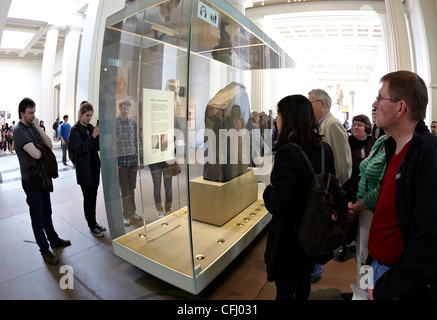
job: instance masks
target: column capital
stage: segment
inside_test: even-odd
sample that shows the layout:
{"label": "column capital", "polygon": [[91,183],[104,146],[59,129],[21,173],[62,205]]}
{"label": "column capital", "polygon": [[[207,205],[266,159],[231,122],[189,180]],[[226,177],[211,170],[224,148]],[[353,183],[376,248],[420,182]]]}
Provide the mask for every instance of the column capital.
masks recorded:
{"label": "column capital", "polygon": [[64,28],[66,33],[70,33],[68,32],[73,31],[82,32],[83,28],[79,26],[76,26],[68,25]]}
{"label": "column capital", "polygon": [[62,27],[58,25],[53,24],[49,24],[46,26],[46,30],[49,31],[54,30],[58,31],[62,30]]}

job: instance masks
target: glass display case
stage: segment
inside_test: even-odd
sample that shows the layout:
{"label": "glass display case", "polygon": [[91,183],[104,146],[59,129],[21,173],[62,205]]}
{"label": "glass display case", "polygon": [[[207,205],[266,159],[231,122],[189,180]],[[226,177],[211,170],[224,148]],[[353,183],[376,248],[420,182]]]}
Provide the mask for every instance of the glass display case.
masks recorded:
{"label": "glass display case", "polygon": [[145,271],[191,293],[198,294],[264,229],[270,219],[261,197],[264,187],[263,178],[271,171],[272,157],[271,148],[272,116],[267,109],[276,107],[263,105],[263,96],[270,96],[275,102],[282,98],[268,80],[277,78],[276,70],[293,67],[293,61],[257,27],[231,5],[224,0],[178,0],[162,1],[144,0],[135,2],[107,19],[102,55],[99,102],[100,140],[103,188],[109,229],[115,254]]}

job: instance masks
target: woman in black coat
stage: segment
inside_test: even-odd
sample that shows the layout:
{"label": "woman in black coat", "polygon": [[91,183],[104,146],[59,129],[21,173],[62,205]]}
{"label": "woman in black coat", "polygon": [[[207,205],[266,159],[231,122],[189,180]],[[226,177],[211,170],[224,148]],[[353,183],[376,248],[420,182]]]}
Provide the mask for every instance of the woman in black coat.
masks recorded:
{"label": "woman in black coat", "polygon": [[101,237],[106,229],[98,224],[96,220],[96,211],[97,193],[100,177],[100,159],[98,154],[99,148],[99,126],[94,127],[90,123],[93,113],[93,106],[86,101],[81,103],[79,113],[79,119],[76,124],[72,127],[70,135],[70,145],[75,153],[75,162],[77,183],[81,186],[84,199],[83,205],[86,220],[90,229],[90,233],[97,237]]}
{"label": "woman in black coat", "polygon": [[[306,152],[317,174],[321,169],[321,154],[322,138],[319,133],[319,127],[310,101],[302,95],[293,95],[283,98],[278,104],[278,115],[276,119],[279,133],[279,138],[273,150],[276,151],[273,168],[263,196],[266,207],[272,215],[265,253],[265,260],[267,267],[267,275],[268,281],[274,281],[277,289],[276,300],[306,300],[310,292],[310,277],[314,264],[314,259],[306,254],[299,244],[296,232],[301,222],[307,199],[309,189],[313,176],[301,152],[289,143],[296,143]],[[325,159],[325,171],[335,174],[332,150],[328,144],[324,143]]]}

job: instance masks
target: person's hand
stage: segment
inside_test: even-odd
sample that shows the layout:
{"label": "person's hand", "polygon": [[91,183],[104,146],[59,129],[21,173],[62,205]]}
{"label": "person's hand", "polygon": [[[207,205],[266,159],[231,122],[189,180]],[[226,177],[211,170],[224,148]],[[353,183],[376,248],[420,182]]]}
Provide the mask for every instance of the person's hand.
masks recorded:
{"label": "person's hand", "polygon": [[267,175],[265,187],[269,186],[270,185],[271,185],[270,179],[270,175]]}
{"label": "person's hand", "polygon": [[99,134],[99,125],[96,125],[94,128],[92,136],[94,137],[92,138],[96,138]]}
{"label": "person's hand", "polygon": [[350,221],[354,221],[357,215],[357,211],[356,213],[353,208],[353,204],[352,202],[348,202],[348,216],[350,220]]}
{"label": "person's hand", "polygon": [[37,128],[38,128],[42,129],[39,124],[39,119],[36,117],[35,117],[32,122],[35,126]]}
{"label": "person's hand", "polygon": [[367,300],[374,300],[373,293],[373,288],[369,288],[368,291],[367,296]]}

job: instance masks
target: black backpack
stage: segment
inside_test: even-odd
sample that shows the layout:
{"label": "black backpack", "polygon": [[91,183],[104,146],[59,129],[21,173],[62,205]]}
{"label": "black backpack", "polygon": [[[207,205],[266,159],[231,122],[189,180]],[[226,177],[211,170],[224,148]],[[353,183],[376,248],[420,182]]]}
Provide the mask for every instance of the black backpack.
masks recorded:
{"label": "black backpack", "polygon": [[292,144],[300,150],[314,176],[309,191],[306,205],[303,217],[298,232],[298,240],[300,245],[309,256],[319,256],[331,253],[341,245],[349,231],[350,223],[348,216],[348,201],[347,194],[342,188],[337,177],[328,172],[325,172],[325,153],[323,143],[322,150],[321,173],[317,174],[314,169],[308,157],[299,145]]}

